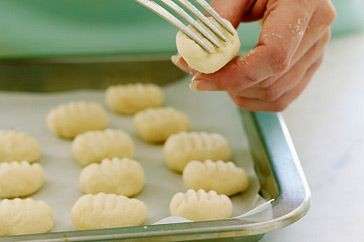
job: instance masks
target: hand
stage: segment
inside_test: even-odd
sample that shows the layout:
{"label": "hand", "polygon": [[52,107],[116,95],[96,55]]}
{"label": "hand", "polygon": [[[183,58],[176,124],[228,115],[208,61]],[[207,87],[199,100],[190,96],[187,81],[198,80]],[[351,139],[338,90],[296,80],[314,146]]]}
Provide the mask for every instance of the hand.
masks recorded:
{"label": "hand", "polygon": [[232,22],[236,28],[241,21],[253,21],[261,19],[262,29],[257,46],[246,55],[234,59],[222,69],[212,74],[202,74],[190,69],[182,58],[172,58],[173,62],[183,70],[194,75],[192,84],[197,90],[216,91],[227,91],[237,105],[251,111],[283,111],[294,99],[298,97],[305,88],[320,65],[324,54],[324,49],[330,38],[330,26],[336,15],[335,10],[330,0],[214,0],[213,5],[222,16]]}

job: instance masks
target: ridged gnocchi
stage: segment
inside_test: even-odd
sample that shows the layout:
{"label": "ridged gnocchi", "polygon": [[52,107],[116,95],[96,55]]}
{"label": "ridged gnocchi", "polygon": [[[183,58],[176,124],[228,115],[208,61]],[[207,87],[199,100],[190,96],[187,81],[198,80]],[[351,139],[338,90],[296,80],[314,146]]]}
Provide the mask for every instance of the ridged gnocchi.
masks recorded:
{"label": "ridged gnocchi", "polygon": [[109,87],[106,91],[106,102],[109,108],[113,111],[117,113],[124,114],[133,114],[142,110],[153,107],[157,107],[162,105],[164,101],[164,93],[162,89],[158,86],[154,84],[145,84],[138,83],[134,84],[118,85]]}
{"label": "ridged gnocchi", "polygon": [[245,172],[242,168],[238,167],[232,162],[216,161],[207,160],[203,162],[201,161],[192,161],[187,164],[183,171],[183,180],[186,187],[194,190],[201,189],[208,191],[213,190],[220,194],[224,194],[230,196],[238,193],[243,191],[247,189],[249,182],[248,178]]}
{"label": "ridged gnocchi", "polygon": [[209,159],[214,160],[229,160],[231,156],[231,150],[229,145],[226,139],[222,135],[214,133],[198,132],[182,132],[182,133],[171,135],[167,140],[164,146],[163,151],[165,159],[166,164],[170,169],[178,172],[182,172],[187,163],[192,160],[205,160]]}
{"label": "ridged gnocchi", "polygon": [[40,159],[41,153],[40,147],[36,139],[27,134],[18,131],[10,130],[0,130],[0,162],[4,162],[21,161],[26,160],[30,162],[36,161]]}
{"label": "ridged gnocchi", "polygon": [[38,164],[30,164],[24,161],[22,162],[0,163],[0,198],[10,198],[21,197],[29,195],[34,193],[42,187],[44,183],[44,173],[42,167]]}
{"label": "ridged gnocchi", "polygon": [[80,102],[72,102],[67,104],[61,105],[51,110],[48,114],[46,120],[48,126],[51,131],[56,135],[62,138],[71,139],[82,133],[89,131],[106,129],[109,123],[109,119],[105,110],[100,104],[92,102],[86,102],[82,101]]}
{"label": "ridged gnocchi", "polygon": [[125,158],[123,159],[114,158],[113,160],[107,159],[103,160],[100,164],[91,164],[83,169],[80,175],[79,182],[80,186],[80,190],[84,193],[96,194],[101,192],[119,194],[117,195],[132,196],[138,194],[143,189],[144,183],[144,172],[142,167],[137,161]]}
{"label": "ridged gnocchi", "polygon": [[17,198],[12,200],[7,199],[0,201],[0,236],[4,236],[26,234],[44,233],[50,231],[53,227],[53,211],[45,202],[31,199],[32,198],[22,199]]}
{"label": "ridged gnocchi", "polygon": [[147,208],[142,201],[135,199],[131,199],[120,195],[99,193],[100,194],[94,195],[88,194],[83,196],[76,202],[71,211],[71,217],[72,223],[75,228],[80,230],[93,229],[110,228],[117,227],[136,226],[144,224],[147,217]]}
{"label": "ridged gnocchi", "polygon": [[230,218],[232,216],[232,212],[233,206],[230,198],[225,195],[218,195],[215,191],[211,191],[207,192],[201,189],[197,191],[193,190],[189,190],[185,193],[178,193],[174,195],[170,203],[170,212],[172,216],[177,216],[185,218],[194,221],[213,220]]}
{"label": "ridged gnocchi", "polygon": [[153,108],[142,111],[136,114],[134,118],[134,126],[139,136],[144,140],[148,142],[164,142],[170,135],[189,130],[190,123],[188,117],[184,112],[178,111],[173,108],[168,107],[166,108]]}
{"label": "ridged gnocchi", "polygon": [[90,131],[80,135],[78,135],[72,144],[72,151],[74,159],[84,166],[91,163],[100,162],[105,159],[120,158],[131,158],[134,153],[134,144],[131,138],[128,134],[121,130],[112,129],[108,129],[103,131]]}

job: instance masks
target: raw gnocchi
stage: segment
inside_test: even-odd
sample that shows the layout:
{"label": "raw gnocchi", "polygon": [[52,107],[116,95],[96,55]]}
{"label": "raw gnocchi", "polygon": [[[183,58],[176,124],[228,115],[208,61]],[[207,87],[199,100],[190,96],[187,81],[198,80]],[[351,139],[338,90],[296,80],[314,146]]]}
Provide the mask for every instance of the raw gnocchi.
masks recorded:
{"label": "raw gnocchi", "polygon": [[21,161],[26,160],[30,162],[34,162],[40,159],[41,153],[40,147],[36,139],[35,139],[29,135],[22,132],[11,130],[0,130],[0,162],[4,162]]}
{"label": "raw gnocchi", "polygon": [[218,195],[215,191],[211,191],[207,192],[201,189],[197,191],[193,190],[189,190],[185,193],[179,193],[175,194],[170,203],[170,212],[172,216],[177,216],[185,218],[194,221],[213,220],[230,218],[232,215],[232,211],[233,207],[230,198],[225,195]]}
{"label": "raw gnocchi", "polygon": [[104,159],[119,158],[131,158],[134,153],[134,144],[132,140],[129,135],[121,130],[109,129],[102,131],[90,131],[80,135],[78,135],[72,144],[72,150],[74,159],[78,161],[83,166],[87,165],[91,163],[100,162]]}
{"label": "raw gnocchi", "polygon": [[242,168],[238,167],[232,162],[216,161],[207,160],[203,162],[201,161],[193,161],[189,162],[183,171],[183,180],[186,187],[197,190],[198,189],[202,189],[208,191],[213,190],[220,194],[224,194],[229,196],[243,191],[247,189],[249,182],[248,178],[245,172]]}
{"label": "raw gnocchi", "polygon": [[168,107],[166,108],[153,108],[142,111],[136,114],[134,118],[134,126],[139,136],[144,140],[148,142],[164,142],[170,135],[184,131],[186,131],[189,129],[190,123],[188,118],[186,114],[180,111]]}
{"label": "raw gnocchi", "polygon": [[47,116],[46,121],[49,128],[54,134],[62,138],[72,139],[78,135],[87,131],[98,130],[102,130],[107,128],[109,121],[107,114],[103,107],[100,104],[92,102],[82,102],[72,102],[68,104],[61,105],[51,110]]}
{"label": "raw gnocchi", "polygon": [[137,83],[135,84],[118,85],[109,87],[106,92],[106,102],[110,109],[116,113],[125,114],[133,114],[142,110],[153,107],[157,107],[162,105],[164,101],[164,94],[162,89],[158,86],[154,84],[145,84]]}
{"label": "raw gnocchi", "polygon": [[163,151],[165,157],[165,161],[167,165],[170,169],[178,172],[182,172],[187,163],[192,160],[205,160],[209,159],[214,160],[229,160],[231,156],[231,150],[229,145],[226,139],[222,135],[214,133],[198,132],[182,132],[182,133],[171,135],[167,140],[164,146]]}
{"label": "raw gnocchi", "polygon": [[10,198],[21,197],[29,195],[34,193],[42,187],[44,183],[44,173],[42,167],[38,164],[30,164],[24,161],[22,162],[0,163],[0,198]]}
{"label": "raw gnocchi", "polygon": [[142,166],[136,161],[127,158],[121,159],[114,158],[113,160],[107,159],[103,160],[101,164],[91,164],[83,169],[80,176],[79,182],[81,191],[84,193],[96,194],[101,192],[119,194],[117,195],[132,196],[137,194],[143,189],[144,183],[144,172]]}
{"label": "raw gnocchi", "polygon": [[[229,41],[226,42],[217,40],[220,42],[221,47],[216,48],[211,44],[212,49],[213,49],[212,53],[208,53],[197,44],[190,38],[180,31],[177,34],[176,39],[176,43],[178,52],[184,59],[192,69],[196,70],[203,73],[212,73],[217,71],[223,67],[235,57],[239,54],[240,47],[241,43],[237,32],[229,21],[224,19],[225,23],[229,25],[232,33],[222,28],[220,24],[216,24]],[[213,17],[210,21],[214,21]]]}
{"label": "raw gnocchi", "polygon": [[52,210],[45,202],[31,199],[32,198],[22,199],[17,198],[12,200],[5,199],[0,202],[0,235],[3,236],[14,235],[27,234],[44,233],[50,231],[53,227],[53,214]]}
{"label": "raw gnocchi", "polygon": [[71,211],[71,217],[72,223],[75,228],[80,230],[91,229],[111,228],[116,227],[136,226],[144,224],[147,217],[147,208],[142,201],[135,199],[130,199],[121,195],[98,193],[100,194],[94,195],[88,194],[83,196],[76,202]]}

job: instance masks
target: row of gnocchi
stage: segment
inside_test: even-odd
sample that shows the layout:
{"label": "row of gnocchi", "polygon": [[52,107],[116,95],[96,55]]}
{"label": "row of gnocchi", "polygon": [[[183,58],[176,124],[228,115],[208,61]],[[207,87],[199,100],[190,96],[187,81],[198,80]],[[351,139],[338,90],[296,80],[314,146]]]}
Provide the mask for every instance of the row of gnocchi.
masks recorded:
{"label": "row of gnocchi", "polygon": [[[139,136],[147,142],[158,143],[166,141],[163,150],[167,167],[176,172],[183,172],[183,179],[188,192],[175,194],[170,203],[171,215],[184,217],[195,221],[228,218],[232,213],[232,205],[229,196],[244,191],[248,186],[248,179],[243,169],[228,161],[231,157],[231,151],[228,143],[224,137],[218,134],[199,132],[186,132],[189,128],[189,121],[187,115],[172,108],[160,108],[164,98],[162,90],[158,86],[137,84],[112,87],[107,90],[106,101],[110,109],[118,113],[127,114],[137,113],[134,117],[134,126]],[[144,185],[144,172],[139,162],[130,159],[134,156],[134,144],[130,136],[123,131],[107,129],[109,121],[105,110],[97,103],[78,102],[62,105],[52,110],[47,117],[47,124],[51,131],[61,138],[74,138],[72,145],[73,157],[84,167],[79,178],[80,192],[87,193],[76,202],[71,211],[72,224],[78,229],[92,229],[140,225],[144,223],[147,217],[147,209],[143,202],[131,197],[141,192]],[[0,161],[6,162],[27,160],[29,162],[20,162],[4,163],[3,167],[12,167],[12,169],[0,167],[0,198],[24,197],[32,194],[41,188],[44,182],[43,170],[39,164],[28,164],[39,159],[40,155],[39,145],[32,137],[15,131],[5,131],[0,134]],[[11,200],[3,200],[0,204],[0,220],[0,235],[47,232],[53,227],[52,211],[44,202],[18,198]],[[14,209],[18,212],[26,211],[32,206],[32,213],[22,217],[29,226],[15,226],[11,219],[6,220]],[[31,223],[27,223],[27,219],[32,219],[36,216],[41,222],[33,227]],[[4,179],[6,176],[12,179]]]}

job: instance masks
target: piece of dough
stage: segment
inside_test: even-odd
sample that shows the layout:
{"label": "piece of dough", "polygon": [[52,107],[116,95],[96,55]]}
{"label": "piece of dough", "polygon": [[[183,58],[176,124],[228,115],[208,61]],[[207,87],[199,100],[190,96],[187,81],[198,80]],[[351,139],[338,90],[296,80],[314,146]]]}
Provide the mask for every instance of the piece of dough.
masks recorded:
{"label": "piece of dough", "polygon": [[121,130],[112,129],[108,129],[103,131],[90,131],[80,135],[78,135],[72,144],[72,150],[74,159],[78,161],[83,166],[87,165],[91,163],[100,162],[105,159],[120,158],[131,158],[134,153],[134,144],[131,138],[128,134]]}
{"label": "piece of dough", "polygon": [[54,134],[62,138],[70,139],[75,137],[80,134],[88,131],[97,130],[102,130],[107,128],[109,121],[107,114],[103,107],[100,104],[92,102],[82,102],[72,102],[68,104],[61,105],[51,110],[47,116],[46,121],[49,128]]}
{"label": "piece of dough", "polygon": [[185,218],[194,221],[213,220],[230,218],[232,215],[232,211],[233,207],[230,198],[225,195],[218,195],[215,191],[211,191],[207,192],[201,189],[197,191],[189,189],[186,193],[178,193],[174,195],[170,203],[170,212],[172,216],[177,216]]}
{"label": "piece of dough", "polygon": [[39,160],[41,155],[40,147],[36,139],[27,134],[18,131],[10,130],[0,130],[0,162],[4,162],[21,161],[25,160],[31,162]]}
{"label": "piece of dough", "polygon": [[103,160],[100,164],[91,164],[83,169],[80,175],[79,182],[80,186],[80,190],[84,193],[96,194],[101,192],[108,193],[112,193],[129,197],[140,193],[143,188],[144,184],[144,172],[142,167],[137,161],[125,158],[121,159],[114,158],[113,160],[107,159]]}
{"label": "piece of dough", "polygon": [[162,105],[164,101],[164,93],[162,89],[158,86],[154,84],[145,84],[137,83],[135,84],[118,85],[109,87],[106,92],[106,102],[110,109],[116,113],[125,114],[133,114],[142,110],[153,107],[157,107]]}
{"label": "piece of dough", "polygon": [[34,193],[42,187],[44,183],[44,173],[42,167],[38,164],[30,164],[24,160],[23,162],[0,163],[0,198],[10,198],[21,197],[29,195]]}
{"label": "piece of dough", "polygon": [[248,187],[249,181],[247,176],[245,172],[242,168],[238,167],[232,162],[216,161],[207,160],[203,162],[201,161],[192,161],[188,163],[183,171],[183,180],[186,187],[192,189],[196,190],[201,189],[208,191],[213,190],[220,194],[224,194],[230,196],[238,193],[244,191]]}
{"label": "piece of dough", "polygon": [[88,194],[83,196],[76,202],[71,211],[71,217],[72,223],[75,228],[80,230],[91,229],[112,228],[117,227],[136,226],[144,224],[147,217],[147,209],[142,201],[135,199],[130,199],[121,195],[98,193],[100,194],[94,195]]}
{"label": "piece of dough", "polygon": [[153,108],[142,111],[136,114],[134,118],[134,126],[139,136],[144,140],[148,142],[164,142],[170,135],[189,130],[190,123],[187,115],[180,111],[175,110],[174,108],[167,107],[165,108]]}
{"label": "piece of dough", "polygon": [[183,133],[176,134],[169,137],[164,146],[163,151],[165,157],[165,161],[168,167],[173,170],[181,173],[189,161],[196,160],[229,160],[231,156],[231,150],[229,145],[226,139],[222,135],[213,133],[201,132],[181,132]]}
{"label": "piece of dough", "polygon": [[[229,40],[228,42],[224,42],[220,40],[222,47],[218,48],[213,48],[216,50],[212,53],[208,53],[191,39],[179,30],[176,37],[176,41],[178,52],[181,55],[191,68],[200,72],[208,74],[213,73],[219,70],[223,67],[235,57],[239,54],[240,46],[240,40],[237,32],[234,30],[234,35],[230,34],[227,30],[224,29],[212,19]],[[225,20],[226,24],[227,23],[234,29],[229,21]],[[208,44],[209,42],[206,40]]]}
{"label": "piece of dough", "polygon": [[5,199],[0,202],[0,235],[4,236],[25,234],[29,234],[44,233],[50,231],[53,227],[53,214],[52,210],[45,202],[38,200],[34,200],[30,198],[22,199],[17,198],[12,200]]}

